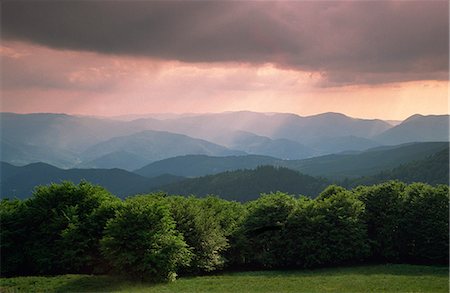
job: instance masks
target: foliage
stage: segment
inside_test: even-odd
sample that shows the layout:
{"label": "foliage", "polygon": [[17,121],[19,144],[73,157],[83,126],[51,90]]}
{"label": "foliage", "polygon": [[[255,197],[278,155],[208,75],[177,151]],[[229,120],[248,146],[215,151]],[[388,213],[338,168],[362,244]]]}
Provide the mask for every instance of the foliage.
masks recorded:
{"label": "foliage", "polygon": [[176,276],[176,272],[179,267],[188,265],[192,255],[182,237],[176,230],[176,224],[171,215],[169,206],[164,202],[149,196],[138,196],[127,199],[122,206],[116,213],[115,217],[109,220],[106,225],[104,236],[101,241],[102,253],[115,269],[125,275],[142,280],[173,280]]}
{"label": "foliage", "polygon": [[10,266],[10,257],[6,261],[6,274],[49,274],[71,272],[91,272],[102,267],[99,251],[99,242],[106,220],[113,215],[116,207],[120,204],[120,200],[114,197],[101,187],[92,185],[86,182],[75,185],[69,182],[37,187],[34,192],[33,197],[21,203],[15,202],[11,203],[3,202],[2,207],[2,256],[6,257],[3,248],[3,243],[7,251],[13,255],[21,255],[23,259],[13,258],[16,265]]}
{"label": "foliage", "polygon": [[24,251],[24,242],[26,241],[29,229],[24,218],[25,214],[25,205],[23,201],[17,200],[9,201],[11,200],[2,200],[0,203],[0,212],[1,226],[0,233],[1,269],[1,275],[6,276],[24,273],[25,256]]}
{"label": "foliage", "polygon": [[400,233],[403,214],[403,193],[405,188],[405,184],[397,181],[391,181],[382,184],[369,187],[364,187],[358,188],[355,192],[359,195],[359,199],[364,203],[365,209],[362,219],[366,226],[367,224],[368,236],[370,242],[372,258],[379,261],[387,261],[392,262],[400,260],[401,235]]}
{"label": "foliage", "polygon": [[212,208],[205,205],[204,200],[193,197],[186,198],[178,196],[169,198],[172,214],[176,222],[176,229],[182,233],[186,242],[193,254],[189,272],[210,271],[222,268],[225,262],[222,253],[228,246],[228,243],[218,217],[215,217],[215,212]]}
{"label": "foliage", "polygon": [[223,253],[225,263],[223,264],[226,266],[236,266],[242,264],[242,257],[241,248],[242,236],[240,232],[240,228],[247,214],[247,210],[245,206],[238,202],[225,200],[214,196],[207,196],[202,202],[202,208],[211,210],[212,214],[212,218],[218,220],[220,226],[223,234],[226,238],[228,243],[227,248]]}
{"label": "foliage", "polygon": [[405,188],[405,202],[403,212],[402,233],[402,237],[405,247],[401,247],[406,261],[411,262],[439,263],[447,264],[449,259],[449,241],[448,237],[449,227],[448,215],[449,211],[449,191],[448,186],[441,185],[436,187],[432,187],[422,183],[414,183]]}
{"label": "foliage", "polygon": [[264,267],[278,267],[283,265],[285,260],[285,241],[283,238],[283,230],[289,216],[296,206],[296,201],[294,197],[280,192],[275,193],[264,194],[258,199],[248,204],[248,214],[243,223],[242,229],[246,240],[246,251],[249,264],[261,265]]}
{"label": "foliage", "polygon": [[330,197],[336,194],[343,192],[347,191],[346,190],[345,188],[337,185],[330,185],[322,191],[317,198],[319,200],[325,199]]}
{"label": "foliage", "polygon": [[304,200],[291,215],[286,226],[284,238],[288,244],[286,251],[289,263],[296,266],[309,267],[328,265],[342,264],[351,261],[361,261],[368,255],[367,235],[366,226],[359,220],[364,210],[363,204],[350,192],[341,190],[340,188],[331,188],[340,192],[333,194],[328,197],[323,196],[319,199],[314,201],[308,200]]}
{"label": "foliage", "polygon": [[303,196],[297,197],[281,192],[264,194],[256,200],[244,204],[211,196],[201,198],[193,197],[171,196],[161,193],[132,197],[122,201],[102,188],[85,182],[78,185],[69,182],[36,188],[33,197],[27,200],[3,200],[0,204],[0,221],[1,275],[6,276],[33,274],[100,273],[116,270],[126,276],[143,280],[171,280],[178,273],[196,274],[246,266],[261,268],[279,268],[318,267],[371,261],[437,264],[448,263],[448,231],[449,187],[445,185],[432,186],[421,183],[405,184],[398,181],[390,181],[378,185],[358,187],[350,190],[334,185],[328,187],[315,199]]}

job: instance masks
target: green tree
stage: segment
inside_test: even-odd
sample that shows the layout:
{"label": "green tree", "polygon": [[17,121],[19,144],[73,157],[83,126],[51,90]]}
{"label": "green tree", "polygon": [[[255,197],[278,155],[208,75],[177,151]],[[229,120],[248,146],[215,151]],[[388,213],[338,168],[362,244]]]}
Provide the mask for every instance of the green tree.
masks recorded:
{"label": "green tree", "polygon": [[171,211],[176,223],[176,229],[181,232],[186,242],[193,254],[192,261],[188,270],[190,272],[207,272],[222,268],[225,262],[223,252],[228,248],[228,243],[221,226],[220,219],[212,208],[205,204],[205,200],[193,197],[170,196],[168,199],[171,205]]}
{"label": "green tree", "polygon": [[248,214],[243,223],[242,229],[246,243],[241,244],[247,248],[243,250],[245,261],[251,264],[267,267],[276,267],[283,266],[285,259],[285,242],[283,238],[283,230],[289,216],[295,207],[296,201],[294,197],[277,191],[276,193],[264,194],[256,200],[248,203]]}
{"label": "green tree", "polygon": [[367,226],[369,239],[371,248],[371,254],[375,261],[398,261],[400,258],[401,237],[400,232],[403,214],[402,208],[403,206],[403,193],[406,186],[404,183],[396,181],[390,181],[385,183],[373,186],[356,188],[355,192],[359,195],[359,199],[364,203],[365,207],[364,213],[362,219]]}
{"label": "green tree", "polygon": [[212,218],[217,219],[222,230],[223,235],[227,238],[228,247],[222,254],[225,262],[224,266],[240,265],[244,262],[243,257],[243,253],[244,246],[242,245],[244,239],[240,228],[247,214],[247,210],[242,203],[234,201],[230,201],[219,198],[216,196],[207,196],[201,203],[202,209],[209,209],[212,213]]}
{"label": "green tree", "polygon": [[[78,186],[68,181],[63,183],[36,187],[32,197],[22,203],[16,205],[14,213],[5,213],[6,217],[2,217],[2,228],[5,232],[2,236],[6,246],[11,241],[21,249],[25,270],[20,273],[48,274],[63,273],[88,273],[93,272],[95,268],[100,266],[103,262],[99,253],[99,242],[107,219],[113,216],[115,208],[120,204],[120,200],[114,197],[101,187],[92,185],[86,182],[81,182]],[[17,232],[6,234],[16,228],[23,235],[19,238],[14,238]],[[2,213],[7,211],[2,208]],[[16,217],[15,223],[12,217]],[[9,254],[4,257],[9,258]]]}
{"label": "green tree", "polygon": [[0,221],[1,223],[0,230],[1,272],[1,276],[8,276],[25,274],[29,273],[28,267],[26,264],[26,257],[25,253],[26,249],[25,243],[30,231],[26,221],[25,214],[26,208],[24,202],[20,200],[12,200],[12,201],[5,199],[0,202]]}
{"label": "green tree", "polygon": [[117,271],[131,277],[143,280],[153,280],[157,281],[172,280],[176,277],[176,272],[180,267],[188,265],[191,258],[191,254],[181,234],[176,231],[176,224],[171,214],[170,207],[164,200],[150,196],[136,196],[126,200],[123,205],[116,213],[115,217],[109,220],[106,226],[104,236],[101,242],[102,252],[105,257]]}
{"label": "green tree", "polygon": [[361,261],[368,255],[367,232],[366,228],[360,218],[364,210],[363,203],[357,199],[355,195],[350,192],[341,190],[335,194],[315,200],[301,199],[296,209],[289,218],[285,229],[284,238],[287,244],[286,254],[288,259],[287,263],[291,265],[306,267],[310,267],[335,264],[341,264],[350,262]]}
{"label": "green tree", "polygon": [[318,199],[325,199],[330,197],[341,192],[345,192],[346,190],[345,188],[337,185],[330,185],[322,191],[317,198]]}
{"label": "green tree", "polygon": [[442,185],[435,187],[421,183],[414,183],[405,188],[405,200],[403,213],[402,232],[402,239],[405,246],[401,248],[407,262],[436,263],[448,264],[449,256],[449,241],[448,237],[449,225],[448,217],[449,209],[449,191],[448,186]]}

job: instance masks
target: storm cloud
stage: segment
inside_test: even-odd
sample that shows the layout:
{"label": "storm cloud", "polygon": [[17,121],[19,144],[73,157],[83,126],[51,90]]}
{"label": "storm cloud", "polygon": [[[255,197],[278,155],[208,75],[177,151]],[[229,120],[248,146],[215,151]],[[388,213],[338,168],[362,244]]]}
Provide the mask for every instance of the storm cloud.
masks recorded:
{"label": "storm cloud", "polygon": [[448,80],[449,6],[448,1],[396,1],[268,2],[140,1],[136,2],[124,1],[11,1],[2,3],[2,37],[6,40],[21,40],[61,49],[89,51],[106,54],[137,56],[196,63],[221,62],[233,62],[255,64],[271,63],[278,67],[320,73],[324,78],[324,86],[382,83],[419,80]]}

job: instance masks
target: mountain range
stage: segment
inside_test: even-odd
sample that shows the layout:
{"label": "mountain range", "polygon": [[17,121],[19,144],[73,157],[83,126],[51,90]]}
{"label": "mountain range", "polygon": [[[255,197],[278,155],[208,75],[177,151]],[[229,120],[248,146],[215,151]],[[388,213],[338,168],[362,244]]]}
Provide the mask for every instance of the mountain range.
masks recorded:
{"label": "mountain range", "polygon": [[259,113],[243,111],[207,114],[166,115],[134,119],[117,119],[42,113],[30,114],[0,113],[0,121],[2,125],[2,133],[0,138],[1,160],[19,166],[39,162],[47,163],[60,168],[119,168],[131,171],[156,161],[177,156],[192,155],[224,156],[237,155],[254,155],[267,156],[285,160],[298,160],[331,154],[360,152],[374,147],[414,142],[437,141],[448,141],[449,115],[413,116],[394,126],[387,121],[376,119],[356,119],[337,113],[327,113],[305,117],[286,113]]}
{"label": "mountain range", "polygon": [[43,163],[35,163],[20,167],[14,166],[8,163],[0,162],[0,194],[2,198],[26,198],[30,196],[34,188],[39,185],[45,185],[53,183],[60,183],[63,181],[70,181],[78,183],[82,180],[88,181],[94,184],[101,185],[114,194],[121,197],[148,192],[156,187],[184,179],[181,177],[170,175],[163,175],[152,178],[146,178],[134,173],[119,169],[73,169],[65,170]]}
{"label": "mountain range", "polygon": [[427,142],[423,143],[412,143],[394,146],[387,146],[374,148],[364,151],[320,156],[301,160],[281,160],[276,158],[263,156],[215,157],[190,155],[171,158],[152,163],[135,171],[137,174],[148,177],[158,176],[164,174],[171,174],[186,177],[195,177],[202,176],[241,169],[253,169],[258,166],[269,165],[283,167],[298,171],[302,173],[314,176],[320,176],[335,180],[340,180],[346,178],[353,178],[368,175],[372,175],[378,172],[396,167],[405,163],[427,158],[429,156],[443,150],[448,150],[449,146],[449,142]]}
{"label": "mountain range", "polygon": [[327,185],[336,182],[345,186],[353,186],[357,184],[371,184],[393,179],[399,179],[408,182],[419,181],[432,184],[446,183],[449,175],[448,153],[449,149],[449,142],[427,142],[393,146],[386,146],[351,154],[328,155],[304,160],[282,160],[272,157],[252,155],[238,156],[212,157],[204,155],[186,155],[154,162],[133,172],[115,168],[111,169],[62,169],[43,163],[35,163],[20,167],[3,162],[0,165],[0,197],[14,197],[25,198],[30,196],[34,187],[67,180],[77,183],[84,180],[101,185],[122,198],[131,195],[159,191],[181,194],[191,194],[203,195],[213,193],[232,199],[243,201],[254,198],[260,194],[278,190],[291,193],[308,195],[314,197]]}

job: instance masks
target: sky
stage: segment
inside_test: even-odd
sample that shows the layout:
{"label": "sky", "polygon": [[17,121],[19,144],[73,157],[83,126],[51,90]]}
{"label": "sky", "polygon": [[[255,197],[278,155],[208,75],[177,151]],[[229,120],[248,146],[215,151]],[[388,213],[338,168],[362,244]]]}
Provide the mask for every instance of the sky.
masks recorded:
{"label": "sky", "polygon": [[1,111],[22,113],[43,112],[109,116],[154,113],[199,113],[248,110],[262,112],[289,112],[304,116],[327,112],[339,112],[354,117],[400,120],[414,114],[448,114],[449,40],[449,1],[359,1],[53,1],[3,1],[1,9],[0,77],[1,97]]}

